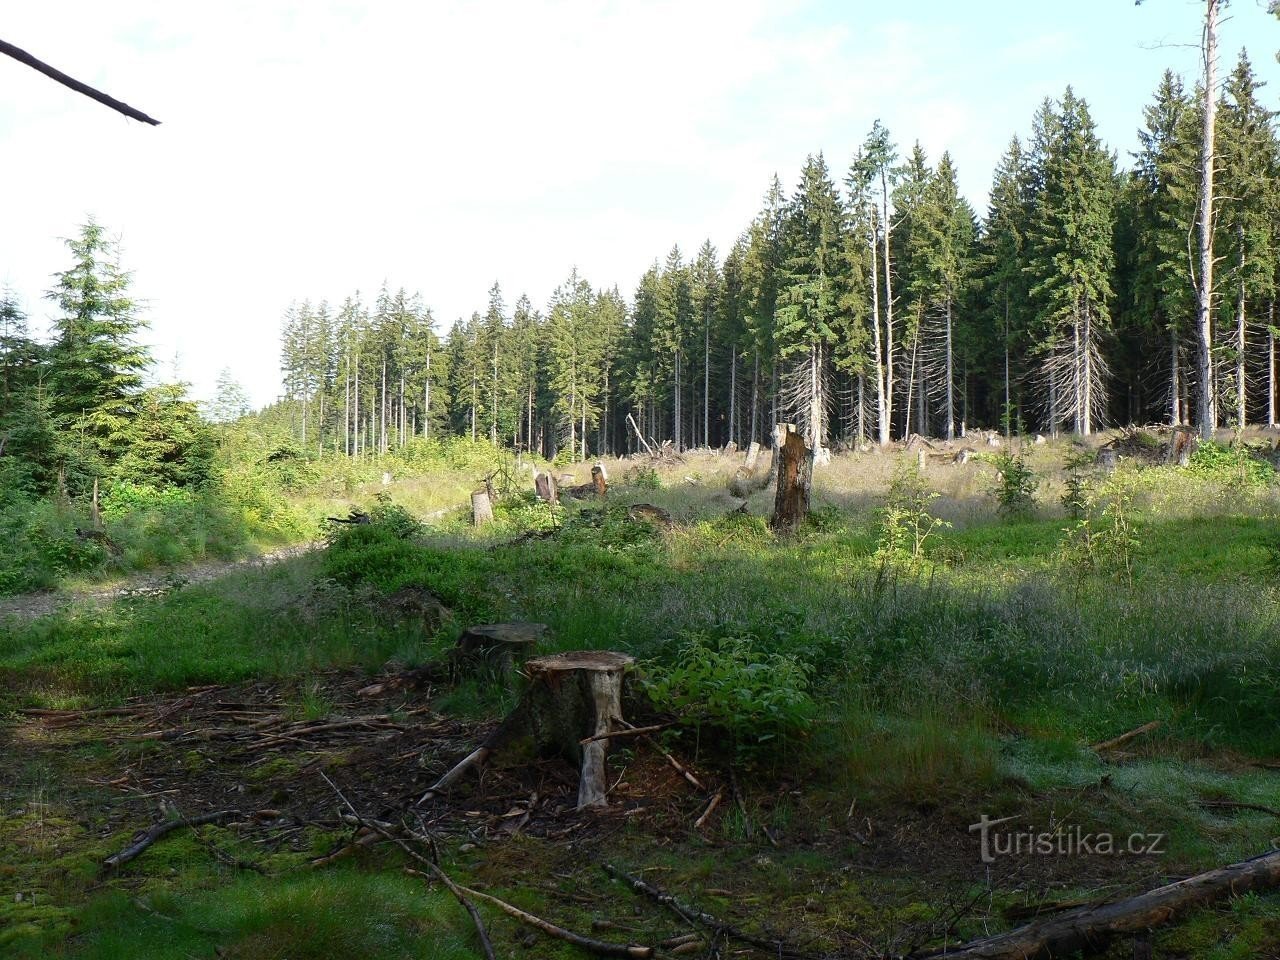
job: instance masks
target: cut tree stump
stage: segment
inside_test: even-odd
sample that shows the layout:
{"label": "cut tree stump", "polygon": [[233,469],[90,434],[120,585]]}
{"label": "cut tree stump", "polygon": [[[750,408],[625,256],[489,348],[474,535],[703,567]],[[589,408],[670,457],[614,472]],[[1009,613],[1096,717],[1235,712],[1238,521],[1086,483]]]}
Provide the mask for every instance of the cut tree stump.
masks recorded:
{"label": "cut tree stump", "polygon": [[778,425],[785,430],[784,438],[775,453],[775,461],[778,465],[775,504],[770,526],[781,533],[795,531],[803,522],[808,514],[813,461],[811,452],[800,436],[791,425]]}
{"label": "cut tree stump", "polygon": [[1173,431],[1168,444],[1164,462],[1182,467],[1188,466],[1191,458],[1198,446],[1199,438],[1195,431],[1189,428],[1177,427]]}
{"label": "cut tree stump", "polygon": [[471,493],[471,500],[473,515],[473,524],[478,527],[493,523],[494,517],[491,498],[487,490],[479,490]]}
{"label": "cut tree stump", "polygon": [[754,471],[759,457],[761,448],[758,442],[752,441],[749,445],[744,463],[745,470]]}
{"label": "cut tree stump", "polygon": [[558,500],[558,485],[554,476],[545,472],[535,472],[535,492],[539,499],[551,504],[556,504]]}
{"label": "cut tree stump", "polygon": [[779,471],[781,447],[785,441],[788,432],[795,432],[795,424],[787,423],[777,423],[773,430],[773,443],[769,476],[767,486],[776,486]]}
{"label": "cut tree stump", "polygon": [[[603,736],[622,720],[621,694],[624,674],[634,663],[634,657],[611,651],[574,651],[530,660],[525,667],[531,684],[526,695],[528,718],[535,740],[541,747],[554,749],[571,761],[580,762],[578,809],[605,806],[608,787],[605,763],[608,739]],[[583,739],[601,737],[583,745]]]}
{"label": "cut tree stump", "polygon": [[548,625],[541,623],[512,622],[471,626],[460,637],[453,655],[455,668],[461,672],[474,672],[487,669],[500,676],[509,677],[514,674],[515,666],[526,659],[536,648],[548,632]]}

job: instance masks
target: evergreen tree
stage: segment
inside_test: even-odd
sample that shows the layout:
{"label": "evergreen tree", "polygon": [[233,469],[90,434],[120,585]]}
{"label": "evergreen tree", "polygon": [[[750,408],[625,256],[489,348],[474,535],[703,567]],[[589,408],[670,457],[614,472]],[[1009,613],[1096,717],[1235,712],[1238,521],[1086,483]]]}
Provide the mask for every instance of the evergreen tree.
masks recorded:
{"label": "evergreen tree", "polygon": [[1041,374],[1048,393],[1048,426],[1054,431],[1063,419],[1070,419],[1077,434],[1091,434],[1105,407],[1106,369],[1099,344],[1109,328],[1114,260],[1114,217],[1117,189],[1114,157],[1105,150],[1098,138],[1086,104],[1068,88],[1057,110],[1042,110],[1036,142],[1036,203],[1028,234],[1030,294],[1036,309],[1036,350],[1041,358]]}
{"label": "evergreen tree", "polygon": [[54,322],[54,340],[49,350],[48,391],[53,419],[60,429],[77,433],[81,450],[113,462],[123,451],[114,445],[113,438],[122,436],[151,359],[147,350],[135,340],[145,326],[130,294],[131,276],[120,266],[118,244],[109,238],[102,226],[90,218],[76,237],[64,241],[73,261],[68,269],[55,274],[55,285],[46,295],[60,311]]}

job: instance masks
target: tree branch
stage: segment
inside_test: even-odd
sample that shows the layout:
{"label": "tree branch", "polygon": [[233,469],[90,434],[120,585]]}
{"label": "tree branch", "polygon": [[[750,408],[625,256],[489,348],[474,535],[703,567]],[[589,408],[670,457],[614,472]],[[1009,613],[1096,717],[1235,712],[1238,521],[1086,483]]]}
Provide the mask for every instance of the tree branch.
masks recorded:
{"label": "tree branch", "polygon": [[126,116],[150,125],[159,125],[160,121],[153,118],[143,112],[73,78],[38,59],[27,52],[0,39],[0,52],[30,67],[63,85],[96,101]]}

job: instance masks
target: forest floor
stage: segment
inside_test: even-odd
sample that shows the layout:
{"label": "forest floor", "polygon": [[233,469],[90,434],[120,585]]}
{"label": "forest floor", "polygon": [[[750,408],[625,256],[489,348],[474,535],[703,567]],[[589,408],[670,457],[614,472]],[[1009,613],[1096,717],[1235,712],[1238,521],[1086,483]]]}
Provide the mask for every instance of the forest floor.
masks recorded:
{"label": "forest floor", "polygon": [[[907,454],[842,456],[818,473],[813,524],[792,541],[777,540],[765,527],[768,492],[753,495],[744,516],[724,487],[741,459],[701,453],[650,472],[643,462],[610,462],[611,500],[558,513],[515,499],[489,531],[471,531],[458,516],[415,534],[374,529],[333,547],[246,565],[10,615],[0,635],[0,954],[18,957],[479,957],[473,922],[441,886],[405,872],[419,836],[434,836],[443,869],[458,881],[588,937],[658,947],[658,956],[897,957],[1000,931],[1074,903],[1111,900],[1272,849],[1280,832],[1280,608],[1273,566],[1280,492],[1245,468],[1120,470],[1111,480],[1131,519],[1128,570],[1071,552],[1058,499],[1071,476],[1063,464],[1082,451],[1065,443],[1027,448],[1041,485],[1034,514],[1006,520],[991,505],[991,465],[929,462],[930,511],[945,520],[918,564],[877,560],[888,482]],[[746,642],[760,664],[810,664],[806,729],[760,744],[712,715],[614,746],[609,809],[578,813],[574,766],[515,745],[443,796],[420,801],[428,786],[490,731],[516,697],[508,685],[483,680],[359,693],[374,679],[432,660],[469,624],[517,619],[548,623],[550,651],[602,647],[632,652],[651,681],[690,664],[689,654]],[[1280,956],[1280,897],[1250,894],[1113,948],[1111,957],[1242,958]],[[1159,835],[1158,854],[1007,855],[985,864],[973,824],[986,814],[1045,831]],[[498,956],[569,957],[586,954],[481,905]],[[604,864],[641,878],[758,941],[713,934],[607,877]],[[386,599],[402,586],[428,587],[453,613],[430,635]],[[216,815],[217,822],[173,832],[114,870],[103,863],[156,822]],[[656,503],[677,521],[658,530],[627,519],[626,505]],[[671,718],[672,711],[628,700],[632,723]],[[1161,725],[1113,749],[1093,745],[1153,721]],[[707,702],[722,692],[715,672],[701,677]],[[696,788],[670,765],[668,754],[695,774]],[[361,824],[382,823],[404,846]]]}

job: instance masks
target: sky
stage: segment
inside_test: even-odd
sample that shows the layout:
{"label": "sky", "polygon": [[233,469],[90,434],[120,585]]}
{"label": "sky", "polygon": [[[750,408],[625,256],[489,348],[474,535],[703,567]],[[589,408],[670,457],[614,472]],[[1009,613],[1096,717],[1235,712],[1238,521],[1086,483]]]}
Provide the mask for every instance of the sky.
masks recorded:
{"label": "sky", "polygon": [[[1127,165],[1145,105],[1166,66],[1195,82],[1203,0],[1077,0],[1069,4],[1015,0],[880,2],[713,2],[521,0],[517,2],[224,0],[203,4],[158,0],[44,0],[6,8],[1,38],[163,121],[154,128],[126,119],[7,58],[0,57],[0,286],[12,287],[38,331],[48,324],[50,275],[68,264],[64,239],[91,215],[118,237],[146,316],[160,377],[189,381],[195,396],[207,399],[224,367],[263,405],[279,395],[278,334],[281,315],[293,299],[338,302],[358,289],[370,301],[383,284],[422,292],[442,335],[456,319],[486,306],[488,288],[498,280],[509,307],[522,292],[540,307],[575,265],[592,284],[632,293],[642,272],[676,243],[690,255],[707,238],[723,253],[754,216],[775,171],[790,190],[807,155],[821,150],[838,179],[875,119],[885,122],[904,153],[918,139],[932,160],[950,150],[966,197],[982,213],[992,170],[1013,134],[1025,135],[1037,104],[1071,86],[1088,101],[1103,138]],[[1222,31],[1224,72],[1247,47],[1271,106],[1280,107],[1280,26],[1259,0],[1234,0]]]}

